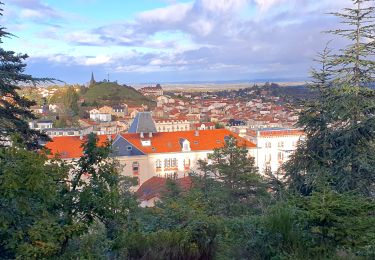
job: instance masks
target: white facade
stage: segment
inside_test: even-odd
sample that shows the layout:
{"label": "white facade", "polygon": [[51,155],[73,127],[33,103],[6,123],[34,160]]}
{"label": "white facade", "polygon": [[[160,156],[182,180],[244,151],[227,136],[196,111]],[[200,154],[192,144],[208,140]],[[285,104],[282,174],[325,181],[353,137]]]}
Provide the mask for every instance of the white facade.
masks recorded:
{"label": "white facade", "polygon": [[112,115],[109,113],[103,113],[96,109],[92,109],[94,110],[90,110],[90,119],[94,121],[105,122],[111,122],[112,120]]}
{"label": "white facade", "polygon": [[284,130],[260,130],[256,131],[254,135],[249,139],[257,145],[257,148],[255,156],[257,165],[261,174],[265,173],[266,170],[270,170],[274,173],[277,173],[282,165],[289,160],[290,155],[297,149],[298,142],[303,138],[303,132],[299,130],[291,129],[287,130],[283,129]]}
{"label": "white facade", "polygon": [[183,131],[187,131],[191,130],[190,127],[190,122],[187,120],[156,120],[155,122],[156,128],[158,132],[168,132]]}
{"label": "white facade", "polygon": [[51,121],[46,121],[40,120],[42,121],[35,121],[29,122],[29,125],[30,129],[38,130],[51,129],[53,126],[53,122]]}
{"label": "white facade", "polygon": [[[155,176],[166,178],[182,178],[188,176],[188,173],[193,172],[197,172],[199,167],[198,162],[200,160],[207,160],[209,154],[213,152],[212,150],[208,151],[193,151],[173,153],[168,153],[152,154],[136,156],[128,156],[116,157],[122,166],[122,173],[124,176],[137,177],[140,185],[149,179]],[[249,149],[249,156],[255,156],[256,150],[254,149]]]}

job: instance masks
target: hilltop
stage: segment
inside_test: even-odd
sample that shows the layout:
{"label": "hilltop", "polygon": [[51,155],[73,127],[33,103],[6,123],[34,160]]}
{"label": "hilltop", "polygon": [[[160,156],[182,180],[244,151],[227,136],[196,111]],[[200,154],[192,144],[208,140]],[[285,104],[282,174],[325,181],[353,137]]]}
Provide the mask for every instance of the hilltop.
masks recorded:
{"label": "hilltop", "polygon": [[143,105],[155,106],[154,102],[150,99],[144,96],[132,87],[124,85],[120,85],[115,82],[99,82],[88,88],[82,90],[82,96],[85,100],[86,103],[94,103],[102,105],[106,104],[109,105],[117,104],[122,102],[131,105]]}

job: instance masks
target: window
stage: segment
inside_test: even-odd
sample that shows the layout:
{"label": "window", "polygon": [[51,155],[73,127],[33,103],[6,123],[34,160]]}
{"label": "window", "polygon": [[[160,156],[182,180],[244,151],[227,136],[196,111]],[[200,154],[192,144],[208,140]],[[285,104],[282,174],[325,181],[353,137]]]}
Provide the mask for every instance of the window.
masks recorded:
{"label": "window", "polygon": [[178,160],[175,158],[171,159],[173,158],[167,158],[169,159],[165,159],[164,162],[164,168],[174,168],[178,167]]}
{"label": "window", "polygon": [[133,174],[138,174],[139,172],[139,163],[137,162],[133,162],[132,165]]}
{"label": "window", "polygon": [[183,164],[184,164],[184,168],[185,170],[189,170],[190,168],[190,159],[184,159]]}
{"label": "window", "polygon": [[170,159],[165,159],[164,162],[164,168],[170,168],[170,162],[171,164]]}
{"label": "window", "polygon": [[172,161],[172,165],[170,166],[174,167],[177,167],[177,162],[178,162],[176,158],[173,158]]}
{"label": "window", "polygon": [[157,169],[161,169],[162,167],[162,163],[160,159],[156,160],[155,164]]}
{"label": "window", "polygon": [[266,148],[271,148],[271,142],[267,142],[265,145]]}
{"label": "window", "polygon": [[283,148],[284,146],[284,142],[279,142],[278,145],[279,148]]}
{"label": "window", "polygon": [[282,152],[279,152],[278,155],[278,159],[279,161],[283,161],[284,160],[284,156]]}
{"label": "window", "polygon": [[266,164],[267,163],[271,162],[271,154],[266,154],[265,157]]}
{"label": "window", "polygon": [[184,161],[184,166],[187,167],[185,166],[190,166],[190,159],[184,159],[183,163]]}
{"label": "window", "polygon": [[127,151],[131,151],[132,150],[132,146],[128,146],[126,147]]}

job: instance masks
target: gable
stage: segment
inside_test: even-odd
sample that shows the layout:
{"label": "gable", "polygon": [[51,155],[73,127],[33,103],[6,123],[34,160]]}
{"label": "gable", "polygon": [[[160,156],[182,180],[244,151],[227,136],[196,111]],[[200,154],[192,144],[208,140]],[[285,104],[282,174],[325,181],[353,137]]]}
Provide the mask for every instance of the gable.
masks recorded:
{"label": "gable", "polygon": [[115,139],[112,144],[112,156],[133,156],[146,155],[123,137],[119,135],[115,138]]}

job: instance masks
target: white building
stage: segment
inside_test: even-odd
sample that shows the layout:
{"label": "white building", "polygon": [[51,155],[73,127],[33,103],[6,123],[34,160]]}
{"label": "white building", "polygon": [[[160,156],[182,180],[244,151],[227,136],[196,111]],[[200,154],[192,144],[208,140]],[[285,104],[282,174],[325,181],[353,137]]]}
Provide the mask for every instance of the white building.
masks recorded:
{"label": "white building", "polygon": [[37,130],[42,130],[49,129],[53,128],[53,122],[50,120],[35,120],[37,121],[33,121],[29,122],[29,125],[30,129]]}
{"label": "white building", "polygon": [[[171,132],[156,132],[154,123],[149,122],[150,117],[150,113],[139,113],[130,128],[130,133],[119,134],[115,135],[103,135],[99,136],[99,143],[104,143],[108,139],[112,139],[112,144],[113,154],[123,167],[122,174],[128,176],[137,177],[139,185],[143,184],[147,180],[155,176],[166,178],[181,178],[188,175],[188,173],[198,169],[198,160],[206,160],[209,153],[212,153],[215,148],[223,147],[228,137],[233,135],[238,141],[239,145],[245,145],[249,150],[249,155],[254,157],[256,149],[254,144],[225,129],[212,130]],[[81,137],[57,137],[45,146],[50,149],[52,154],[60,154],[63,159],[74,159],[82,155],[82,150],[81,146],[83,141]]]}
{"label": "white building", "polygon": [[168,132],[183,131],[187,131],[191,130],[190,126],[190,122],[186,119],[185,120],[171,119],[162,119],[158,120],[155,120],[155,124],[156,126],[157,132]]}
{"label": "white building", "polygon": [[248,131],[248,139],[257,145],[257,149],[255,157],[256,159],[256,165],[258,166],[260,173],[264,173],[266,170],[270,170],[274,173],[278,172],[283,163],[287,162],[290,156],[296,149],[299,141],[303,138],[304,134],[303,130],[295,129],[275,128],[266,129],[254,130]]}
{"label": "white building", "polygon": [[106,113],[99,111],[101,110],[95,109],[93,109],[89,111],[90,117],[91,120],[101,122],[110,122],[112,119],[112,115],[110,113]]}

